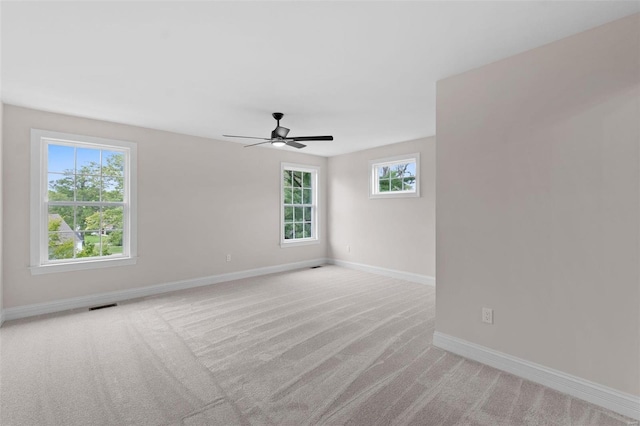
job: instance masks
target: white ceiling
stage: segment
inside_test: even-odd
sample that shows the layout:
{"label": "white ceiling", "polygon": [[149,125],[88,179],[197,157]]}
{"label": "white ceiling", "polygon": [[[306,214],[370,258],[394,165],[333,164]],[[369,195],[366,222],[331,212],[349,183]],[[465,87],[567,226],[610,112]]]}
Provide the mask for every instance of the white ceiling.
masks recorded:
{"label": "white ceiling", "polygon": [[2,49],[1,96],[4,103],[224,140],[222,133],[266,137],[276,125],[270,114],[277,110],[286,114],[281,124],[291,129],[290,136],[332,134],[334,142],[310,142],[303,152],[328,156],[434,135],[436,81],[640,11],[639,1],[563,2],[269,2],[6,2],[2,3]]}

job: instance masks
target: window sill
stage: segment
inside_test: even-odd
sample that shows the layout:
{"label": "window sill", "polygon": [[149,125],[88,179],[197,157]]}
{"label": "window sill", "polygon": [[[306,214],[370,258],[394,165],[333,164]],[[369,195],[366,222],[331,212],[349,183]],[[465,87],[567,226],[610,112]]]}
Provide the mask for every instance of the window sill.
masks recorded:
{"label": "window sill", "polygon": [[397,198],[416,198],[420,197],[419,193],[415,192],[391,192],[387,193],[383,193],[371,194],[369,196],[370,199]]}
{"label": "window sill", "polygon": [[29,268],[32,275],[38,275],[52,273],[92,269],[130,265],[136,264],[138,258],[134,257],[128,257],[124,258],[104,259],[79,262],[59,263],[42,265],[38,266],[33,266]]}
{"label": "window sill", "polygon": [[320,243],[319,239],[315,238],[317,239],[298,240],[290,241],[282,241],[280,245],[281,245],[281,248],[294,247],[301,246],[318,244]]}

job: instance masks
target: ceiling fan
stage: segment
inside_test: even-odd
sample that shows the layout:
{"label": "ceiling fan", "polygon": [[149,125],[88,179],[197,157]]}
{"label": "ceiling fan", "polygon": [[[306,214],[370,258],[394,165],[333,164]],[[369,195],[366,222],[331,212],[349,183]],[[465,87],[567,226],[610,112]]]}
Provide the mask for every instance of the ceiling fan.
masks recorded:
{"label": "ceiling fan", "polygon": [[222,135],[226,137],[254,139],[264,140],[261,142],[243,146],[248,147],[269,143],[276,147],[289,146],[300,149],[305,147],[306,145],[298,142],[303,141],[332,141],[334,136],[309,136],[287,137],[290,129],[280,126],[280,119],[282,119],[285,114],[278,112],[274,112],[272,115],[277,122],[277,126],[271,133],[271,138],[264,138],[244,136],[228,135]]}

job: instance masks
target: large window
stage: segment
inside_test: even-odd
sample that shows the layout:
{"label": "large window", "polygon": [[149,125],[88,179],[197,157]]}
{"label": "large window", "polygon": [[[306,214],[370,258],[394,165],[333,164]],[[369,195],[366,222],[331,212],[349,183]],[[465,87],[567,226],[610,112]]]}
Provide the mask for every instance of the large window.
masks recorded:
{"label": "large window", "polygon": [[408,155],[381,159],[370,161],[370,198],[401,197],[419,197],[419,172],[420,168],[419,159],[419,153]]}
{"label": "large window", "polygon": [[282,246],[306,243],[313,243],[318,241],[317,204],[317,192],[318,168],[310,166],[304,166],[282,163],[282,185],[281,240]]}
{"label": "large window", "polygon": [[134,143],[58,133],[33,129],[32,134],[32,227],[31,251],[32,273],[38,273],[116,265],[126,263],[134,263],[136,245],[135,220],[135,162],[136,148]]}

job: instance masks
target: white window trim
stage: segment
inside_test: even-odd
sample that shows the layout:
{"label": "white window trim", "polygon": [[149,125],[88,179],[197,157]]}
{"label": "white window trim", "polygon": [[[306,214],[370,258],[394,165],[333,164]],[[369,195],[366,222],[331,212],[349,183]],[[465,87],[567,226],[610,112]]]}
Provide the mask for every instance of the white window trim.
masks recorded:
{"label": "white window trim", "polygon": [[[31,129],[31,144],[30,233],[30,270],[33,275],[49,273],[128,265],[136,264],[137,254],[137,145],[133,142],[115,140],[35,129]],[[125,171],[129,178],[124,197],[125,211],[128,207],[128,220],[123,223],[123,237],[129,242],[128,253],[123,252],[122,256],[103,258],[95,258],[70,261],[46,262],[48,255],[45,230],[47,226],[48,213],[45,209],[46,204],[44,200],[48,193],[47,154],[47,143],[53,141],[63,144],[84,145],[94,148],[98,147],[102,149],[110,147],[127,151],[126,160],[124,165]]]}
{"label": "white window trim", "polygon": [[[420,153],[414,153],[410,154],[402,155],[372,160],[369,161],[369,198],[373,199],[384,198],[397,198],[420,197]],[[379,192],[377,182],[377,166],[408,163],[411,162],[416,162],[416,174],[415,191],[401,191]]]}
{"label": "white window trim", "polygon": [[[318,205],[319,195],[319,176],[320,168],[316,166],[304,165],[292,163],[286,163],[282,162],[279,176],[280,180],[280,244],[281,248],[318,244],[320,243],[319,236],[320,229]],[[285,169],[291,169],[296,171],[311,172],[313,181],[312,185],[313,193],[313,206],[314,221],[312,229],[312,237],[304,239],[290,240],[284,240],[284,181],[283,177]]]}

